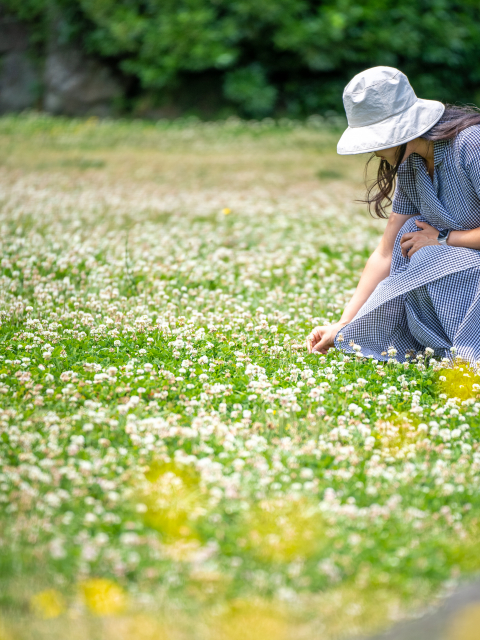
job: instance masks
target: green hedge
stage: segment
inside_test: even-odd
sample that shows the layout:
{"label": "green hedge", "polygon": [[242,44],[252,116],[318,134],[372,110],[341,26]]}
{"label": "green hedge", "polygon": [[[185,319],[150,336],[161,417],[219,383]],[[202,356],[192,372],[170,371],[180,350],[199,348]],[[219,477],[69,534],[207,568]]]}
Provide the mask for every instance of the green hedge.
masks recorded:
{"label": "green hedge", "polygon": [[4,6],[21,18],[34,24],[38,42],[45,42],[52,17],[61,15],[62,37],[80,40],[89,52],[106,59],[129,79],[130,95],[147,95],[160,102],[176,92],[202,92],[202,86],[215,88],[225,104],[230,104],[244,115],[259,117],[279,112],[297,116],[330,109],[340,111],[343,86],[357,72],[370,66],[386,65],[399,67],[406,72],[419,96],[453,102],[480,101],[480,1],[474,0],[310,0],[58,0],[54,6],[50,0],[3,0]]}

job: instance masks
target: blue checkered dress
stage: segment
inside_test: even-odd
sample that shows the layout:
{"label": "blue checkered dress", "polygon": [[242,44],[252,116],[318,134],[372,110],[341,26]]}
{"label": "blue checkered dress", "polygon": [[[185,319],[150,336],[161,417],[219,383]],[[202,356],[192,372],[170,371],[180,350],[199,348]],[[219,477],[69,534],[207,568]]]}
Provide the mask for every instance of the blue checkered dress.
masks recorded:
{"label": "blue checkered dress", "polygon": [[343,341],[336,334],[335,347],[352,352],[351,341],[362,347],[362,354],[386,360],[386,353],[391,346],[397,350],[397,359],[404,361],[407,352],[424,350],[426,346],[434,349],[436,356],[449,357],[451,348],[456,347],[456,354],[472,362],[480,361],[480,250],[437,245],[423,247],[409,259],[401,256],[400,239],[405,233],[419,230],[414,221],[422,220],[439,229],[466,230],[480,227],[480,125],[465,128],[454,140],[434,142],[434,173],[432,182],[422,157],[414,153],[400,166],[392,210],[400,214],[418,216],[407,220],[399,232],[394,247],[390,275],[380,283],[352,321],[341,330]]}

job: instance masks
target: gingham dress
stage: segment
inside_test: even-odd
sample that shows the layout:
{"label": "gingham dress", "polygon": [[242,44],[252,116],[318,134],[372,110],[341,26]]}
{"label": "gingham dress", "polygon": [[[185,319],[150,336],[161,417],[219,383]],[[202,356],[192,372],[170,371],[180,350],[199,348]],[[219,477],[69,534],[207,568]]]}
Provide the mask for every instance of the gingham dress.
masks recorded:
{"label": "gingham dress", "polygon": [[406,221],[396,238],[389,277],[381,282],[351,322],[340,331],[335,340],[335,346],[345,351],[352,351],[352,342],[362,347],[362,354],[385,360],[390,347],[396,348],[398,360],[403,361],[406,353],[422,351],[427,347],[432,348],[437,356],[450,358],[451,348],[455,347],[457,355],[472,362],[480,361],[480,250],[437,245],[423,247],[409,259],[401,256],[400,239],[407,232],[418,231],[415,220],[422,220],[439,229],[466,230],[480,227],[480,125],[465,128],[454,140],[434,142],[434,173],[432,182],[422,156],[412,153],[400,167],[392,208],[398,214],[418,216]]}

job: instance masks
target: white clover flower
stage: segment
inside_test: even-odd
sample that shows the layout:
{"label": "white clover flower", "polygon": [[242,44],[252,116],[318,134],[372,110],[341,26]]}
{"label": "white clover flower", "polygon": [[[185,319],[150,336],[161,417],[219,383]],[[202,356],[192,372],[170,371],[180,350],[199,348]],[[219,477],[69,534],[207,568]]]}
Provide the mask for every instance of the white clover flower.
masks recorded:
{"label": "white clover flower", "polygon": [[443,495],[447,495],[445,496],[452,495],[455,491],[455,487],[453,484],[449,483],[445,483],[443,486]]}
{"label": "white clover flower", "polygon": [[355,416],[357,416],[361,414],[363,410],[363,409],[356,404],[355,403],[351,403],[348,407],[348,411],[352,412]]}
{"label": "white clover flower", "polygon": [[370,426],[365,424],[361,423],[357,428],[360,434],[361,435],[366,438],[367,437],[371,435],[371,430]]}
{"label": "white clover flower", "polygon": [[89,512],[91,513],[86,513],[84,517],[84,522],[87,523],[95,523],[97,520],[97,516],[93,513]]}
{"label": "white clover flower", "polygon": [[373,447],[375,443],[375,438],[372,436],[368,436],[367,438],[366,436],[364,443],[366,447]]}
{"label": "white clover flower", "polygon": [[300,470],[300,474],[299,474],[302,479],[310,479],[314,477],[314,473],[312,469],[308,468],[303,468]]}
{"label": "white clover flower", "polygon": [[63,538],[55,538],[50,541],[49,546],[50,554],[54,559],[58,560],[63,559],[67,556],[67,552],[64,547],[65,541]]}

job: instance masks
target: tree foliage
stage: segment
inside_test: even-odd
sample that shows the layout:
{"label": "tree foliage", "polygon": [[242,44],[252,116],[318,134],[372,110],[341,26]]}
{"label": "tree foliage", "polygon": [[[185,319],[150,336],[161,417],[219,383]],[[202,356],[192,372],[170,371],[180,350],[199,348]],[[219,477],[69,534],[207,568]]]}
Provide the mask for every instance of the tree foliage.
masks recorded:
{"label": "tree foliage", "polygon": [[90,53],[106,58],[123,73],[133,78],[140,92],[147,92],[160,98],[179,87],[187,88],[195,75],[208,73],[214,79],[225,100],[248,115],[260,116],[282,111],[296,115],[331,109],[340,111],[342,88],[354,74],[367,67],[378,65],[397,66],[408,75],[419,96],[453,102],[477,100],[480,87],[480,5],[477,0],[324,0],[60,0],[53,6],[51,0],[6,0],[5,5],[22,19],[30,21],[47,39],[49,20],[61,13],[64,36],[79,39]]}

